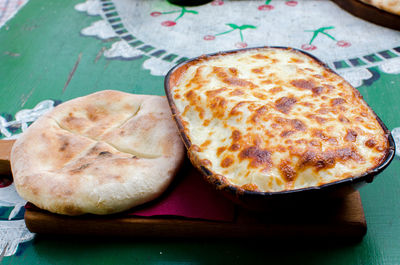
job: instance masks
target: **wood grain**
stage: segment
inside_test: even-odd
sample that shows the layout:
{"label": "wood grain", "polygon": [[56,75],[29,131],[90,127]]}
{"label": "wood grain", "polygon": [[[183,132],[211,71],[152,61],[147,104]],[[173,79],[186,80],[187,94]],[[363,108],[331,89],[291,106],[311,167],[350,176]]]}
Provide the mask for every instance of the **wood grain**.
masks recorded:
{"label": "wood grain", "polygon": [[285,210],[279,211],[269,211],[262,213],[250,212],[240,208],[236,208],[236,216],[234,222],[220,222],[201,220],[193,220],[176,217],[153,217],[145,218],[125,214],[109,216],[98,216],[88,215],[80,217],[72,217],[59,215],[36,209],[27,209],[25,213],[25,221],[28,228],[31,232],[47,234],[102,236],[113,236],[159,238],[261,238],[296,238],[300,237],[309,238],[347,238],[360,239],[365,235],[367,227],[359,193],[355,192],[340,201],[325,204],[325,207],[306,208],[297,207],[296,211],[289,212]]}
{"label": "wood grain", "polygon": [[357,0],[333,0],[338,6],[350,13],[360,18],[382,26],[398,30],[400,30],[400,16],[396,15],[363,3]]}

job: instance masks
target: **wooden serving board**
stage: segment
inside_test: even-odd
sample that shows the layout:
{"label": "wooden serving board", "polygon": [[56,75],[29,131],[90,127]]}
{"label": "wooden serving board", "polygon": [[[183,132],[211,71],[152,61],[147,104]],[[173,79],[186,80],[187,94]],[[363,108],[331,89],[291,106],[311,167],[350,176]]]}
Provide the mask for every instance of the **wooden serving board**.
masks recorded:
{"label": "wooden serving board", "polygon": [[[34,233],[53,234],[103,236],[116,236],[170,238],[236,238],[253,237],[282,239],[303,237],[308,238],[319,238],[323,237],[341,239],[361,239],[366,232],[367,227],[359,192],[354,192],[341,200],[320,205],[316,202],[314,207],[297,208],[292,210],[282,209],[267,210],[263,213],[251,212],[236,206],[233,221],[222,222],[198,219],[192,219],[176,216],[164,216],[140,217],[125,213],[106,216],[87,215],[76,217],[72,217],[55,214],[32,207],[28,207],[25,212],[25,222],[29,230]],[[9,163],[9,154],[13,141],[0,141],[0,154],[1,174],[10,174]]]}
{"label": "wooden serving board", "polygon": [[361,2],[358,0],[333,0],[338,6],[357,17],[382,26],[398,30],[400,30],[400,16],[385,11],[372,6]]}
{"label": "wooden serving board", "polygon": [[354,192],[342,201],[318,210],[308,211],[299,211],[291,213],[283,211],[276,211],[260,214],[237,208],[234,221],[230,222],[221,222],[202,220],[193,220],[176,217],[140,217],[121,215],[106,216],[102,217],[90,215],[82,217],[71,217],[54,214],[39,210],[27,209],[25,213],[25,221],[28,228],[31,232],[49,234],[104,236],[116,236],[164,238],[237,238],[253,237],[286,239],[302,237],[306,238],[361,239],[366,232],[367,227],[361,202],[359,192]]}

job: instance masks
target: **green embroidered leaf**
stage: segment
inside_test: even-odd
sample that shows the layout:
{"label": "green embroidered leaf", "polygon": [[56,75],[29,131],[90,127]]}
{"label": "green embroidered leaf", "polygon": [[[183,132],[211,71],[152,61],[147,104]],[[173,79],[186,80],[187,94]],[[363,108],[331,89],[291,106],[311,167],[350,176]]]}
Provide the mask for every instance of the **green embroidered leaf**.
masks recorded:
{"label": "green embroidered leaf", "polygon": [[235,24],[225,24],[228,26],[232,28],[233,29],[237,29],[240,27]]}
{"label": "green embroidered leaf", "polygon": [[336,27],[332,26],[328,26],[330,27],[322,27],[318,29],[318,30],[322,31],[330,29],[334,29]]}
{"label": "green embroidered leaf", "polygon": [[186,10],[187,13],[199,14],[198,13],[197,11],[190,10]]}
{"label": "green embroidered leaf", "polygon": [[240,30],[249,29],[247,28],[255,29],[256,27],[257,26],[249,25],[243,25],[239,27]]}

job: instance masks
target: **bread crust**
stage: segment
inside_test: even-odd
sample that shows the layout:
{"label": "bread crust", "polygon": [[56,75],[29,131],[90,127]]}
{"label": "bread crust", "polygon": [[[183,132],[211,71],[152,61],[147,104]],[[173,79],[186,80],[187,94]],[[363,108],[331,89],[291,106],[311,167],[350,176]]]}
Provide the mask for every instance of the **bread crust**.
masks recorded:
{"label": "bread crust", "polygon": [[184,159],[184,148],[173,120],[165,96],[135,95],[117,91],[106,90],[65,102],[33,123],[14,144],[11,154],[11,165],[17,192],[25,199],[40,208],[56,213],[68,215],[78,215],[86,213],[99,214],[109,214],[123,211],[157,198],[169,185]]}

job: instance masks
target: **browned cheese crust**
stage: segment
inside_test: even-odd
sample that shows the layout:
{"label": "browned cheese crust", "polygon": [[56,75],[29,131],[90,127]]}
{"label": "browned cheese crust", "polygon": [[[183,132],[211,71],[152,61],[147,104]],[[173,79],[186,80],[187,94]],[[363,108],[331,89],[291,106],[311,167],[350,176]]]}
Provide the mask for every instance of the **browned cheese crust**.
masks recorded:
{"label": "browned cheese crust", "polygon": [[363,100],[359,92],[342,78],[311,57],[295,50],[285,49],[265,48],[205,57],[191,62],[175,70],[170,79],[170,96],[177,120],[188,148],[191,160],[198,168],[205,167],[216,178],[228,184],[247,190],[271,192],[318,186],[347,178],[360,176],[379,165],[385,158],[389,149],[387,136],[373,112]]}

